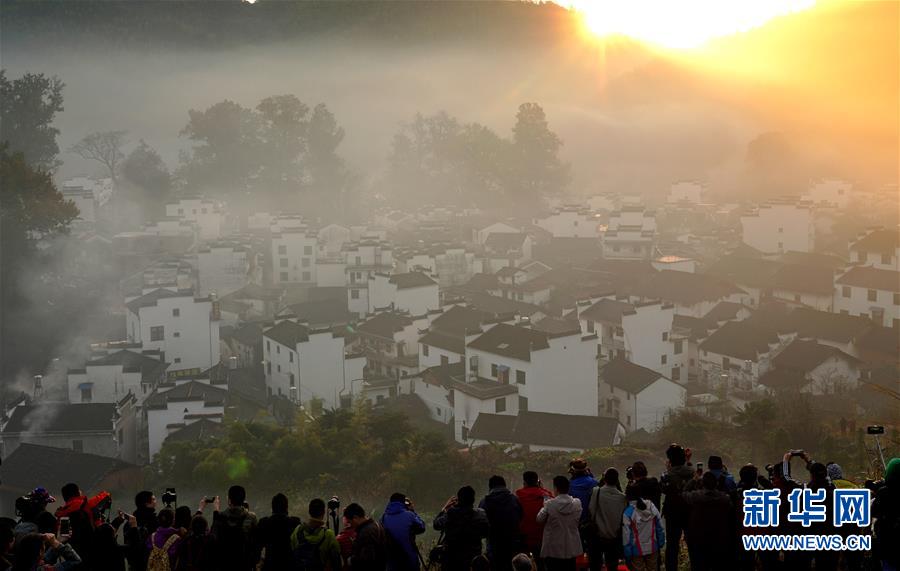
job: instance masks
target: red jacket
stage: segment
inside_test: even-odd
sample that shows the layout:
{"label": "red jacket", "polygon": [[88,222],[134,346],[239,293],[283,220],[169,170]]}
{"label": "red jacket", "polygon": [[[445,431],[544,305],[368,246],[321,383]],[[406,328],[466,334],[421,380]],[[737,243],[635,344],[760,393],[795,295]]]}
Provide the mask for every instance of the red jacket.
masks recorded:
{"label": "red jacket", "polygon": [[543,524],[537,523],[537,514],[543,506],[545,499],[552,498],[554,493],[539,486],[529,486],[518,489],[515,493],[523,510],[523,516],[520,522],[520,531],[525,536],[528,548],[539,548],[541,544],[543,535]]}
{"label": "red jacket", "polygon": [[105,500],[110,499],[110,494],[104,491],[91,498],[84,496],[79,496],[72,498],[62,506],[56,510],[55,515],[57,518],[66,517],[71,517],[72,514],[80,511],[84,511],[91,515],[92,522],[95,527],[103,523],[99,513],[94,509]]}

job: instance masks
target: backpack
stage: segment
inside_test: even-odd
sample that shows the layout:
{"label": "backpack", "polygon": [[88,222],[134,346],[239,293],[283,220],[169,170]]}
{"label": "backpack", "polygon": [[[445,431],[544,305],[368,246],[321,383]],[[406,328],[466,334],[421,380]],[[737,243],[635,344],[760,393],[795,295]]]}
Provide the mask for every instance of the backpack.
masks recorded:
{"label": "backpack", "polygon": [[152,548],[147,563],[146,571],[171,571],[171,566],[168,551],[179,537],[175,532],[165,541],[162,547],[157,547],[155,541],[156,533],[153,533]]}
{"label": "backpack", "polygon": [[315,543],[308,540],[302,530],[297,532],[298,546],[293,552],[295,567],[298,571],[319,571],[325,568],[320,551],[320,547],[324,543],[328,536],[327,529],[323,533],[322,539]]}

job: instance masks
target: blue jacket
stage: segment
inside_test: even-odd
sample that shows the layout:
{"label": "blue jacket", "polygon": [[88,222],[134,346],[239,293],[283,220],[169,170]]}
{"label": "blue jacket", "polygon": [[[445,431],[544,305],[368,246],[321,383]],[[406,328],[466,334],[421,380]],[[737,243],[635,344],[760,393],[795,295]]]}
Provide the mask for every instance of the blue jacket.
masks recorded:
{"label": "blue jacket", "polygon": [[591,497],[593,489],[599,485],[597,480],[591,475],[583,475],[572,478],[570,482],[570,486],[569,495],[580,500],[582,507],[581,521],[585,521],[590,518],[589,507]]}
{"label": "blue jacket", "polygon": [[730,473],[726,472],[722,469],[713,469],[708,471],[715,475],[718,480],[724,476],[724,483],[725,489],[721,490],[729,493],[735,492],[737,488],[736,482],[733,477]]}
{"label": "blue jacket", "polygon": [[645,500],[645,509],[641,510],[637,508],[635,501],[631,501],[624,511],[622,518],[624,556],[629,561],[635,557],[647,556],[660,551],[665,544],[665,533],[660,520],[661,515],[653,503]]}
{"label": "blue jacket", "polygon": [[393,571],[401,571],[416,570],[420,569],[419,556],[415,543],[414,536],[423,533],[426,528],[424,521],[415,512],[408,509],[404,502],[395,501],[388,504],[381,519],[382,525],[391,538],[389,547],[388,570]]}

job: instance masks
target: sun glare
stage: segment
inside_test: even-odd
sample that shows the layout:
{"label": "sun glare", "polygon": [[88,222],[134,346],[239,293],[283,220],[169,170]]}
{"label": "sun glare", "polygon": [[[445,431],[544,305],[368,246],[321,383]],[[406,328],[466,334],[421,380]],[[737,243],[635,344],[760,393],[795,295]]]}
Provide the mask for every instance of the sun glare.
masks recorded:
{"label": "sun glare", "polygon": [[596,36],[603,37],[619,35],[667,48],[686,49],[701,47],[712,39],[748,30],[760,26],[775,17],[806,9],[814,5],[816,0],[630,0],[569,0],[568,5],[582,15],[586,28]]}

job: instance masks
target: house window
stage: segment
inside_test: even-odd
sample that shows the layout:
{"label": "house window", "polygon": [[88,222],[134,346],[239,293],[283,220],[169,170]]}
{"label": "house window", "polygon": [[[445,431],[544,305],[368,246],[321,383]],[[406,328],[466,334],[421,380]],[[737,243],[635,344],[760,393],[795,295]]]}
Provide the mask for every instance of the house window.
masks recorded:
{"label": "house window", "polygon": [[695,359],[691,358],[690,360],[689,358],[689,364],[692,368],[696,364]]}
{"label": "house window", "polygon": [[681,354],[683,350],[683,340],[676,340],[674,343],[674,354]]}
{"label": "house window", "polygon": [[278,248],[278,254],[283,255],[287,254],[287,250],[286,245],[279,245]]}
{"label": "house window", "polygon": [[850,298],[851,296],[851,288],[848,286],[843,286],[842,289],[842,297],[846,298]]}
{"label": "house window", "polygon": [[893,304],[896,305],[900,305],[900,293],[893,293]]}
{"label": "house window", "polygon": [[662,355],[660,361],[662,365],[667,364],[667,355],[664,354]]}
{"label": "house window", "polygon": [[783,250],[783,242],[778,242],[778,248],[779,250]]}
{"label": "house window", "polygon": [[587,320],[587,330],[590,334],[595,332],[595,324],[596,323],[591,320]]}
{"label": "house window", "polygon": [[180,332],[176,332],[178,331],[172,333],[174,338],[179,338],[180,336]]}
{"label": "house window", "polygon": [[799,294],[795,294],[794,297],[794,301],[799,303],[801,300],[801,295]]}
{"label": "house window", "polygon": [[358,294],[360,293],[359,290],[356,290],[354,289],[350,291],[351,299],[359,299],[360,295]]}
{"label": "house window", "polygon": [[301,267],[306,268],[310,267],[310,258],[305,257],[301,259]]}
{"label": "house window", "polygon": [[495,378],[497,377],[498,373],[498,366],[495,364],[491,364],[491,376]]}
{"label": "house window", "polygon": [[779,233],[783,233],[783,227],[779,227],[778,230]]}
{"label": "house window", "polygon": [[281,373],[281,365],[279,364],[277,364],[277,372]]}
{"label": "house window", "polygon": [[429,357],[429,346],[425,344],[422,345],[422,350],[423,356]]}
{"label": "house window", "polygon": [[201,208],[201,212],[202,214],[206,214],[208,213],[207,208]]}
{"label": "house window", "polygon": [[179,208],[177,211],[179,216],[184,215],[184,210],[183,208]]}
{"label": "house window", "polygon": [[360,264],[361,266],[361,256],[355,256],[355,265],[359,266]]}
{"label": "house window", "polygon": [[308,272],[302,272],[302,281],[311,281],[311,273],[307,271]]}
{"label": "house window", "polygon": [[841,309],[843,310],[840,310],[840,314],[845,315],[849,315],[849,311],[845,309]]}
{"label": "house window", "polygon": [[499,398],[495,400],[495,413],[502,413],[506,411],[506,399],[505,397]]}
{"label": "house window", "polygon": [[672,380],[676,381],[680,380],[681,374],[681,368],[679,367],[673,367],[672,372]]}
{"label": "house window", "polygon": [[663,332],[662,335],[662,341],[668,341],[669,335],[669,333],[667,332]]}
{"label": "house window", "polygon": [[80,453],[83,453],[84,449],[83,444],[83,440],[73,440],[72,443],[72,447],[73,451]]}
{"label": "house window", "polygon": [[87,386],[82,388],[81,389],[81,403],[92,403],[92,387]]}
{"label": "house window", "polygon": [[294,355],[293,351],[289,351],[289,362],[293,363],[294,361]]}
{"label": "house window", "polygon": [[295,388],[296,386],[295,380],[295,376],[292,372],[289,375],[289,385],[291,388]]}
{"label": "house window", "polygon": [[266,343],[266,349],[267,353],[270,353],[271,351],[271,345],[269,340],[267,340]]}
{"label": "house window", "polygon": [[272,372],[271,363],[270,361],[266,363],[266,366],[267,374],[271,375]]}
{"label": "house window", "polygon": [[892,321],[892,327],[895,329],[900,329],[900,319],[896,318],[895,317]]}
{"label": "house window", "polygon": [[440,362],[441,366],[445,366],[449,365],[449,360],[448,356],[444,355],[441,355],[440,360]]}
{"label": "house window", "polygon": [[868,301],[872,301],[873,302],[877,301],[877,291],[870,288],[867,292],[867,297]]}
{"label": "house window", "polygon": [[178,308],[173,308],[172,311],[172,316],[175,317],[179,317],[180,315],[180,309]]}
{"label": "house window", "polygon": [[280,258],[279,263],[280,267],[283,268],[287,268],[289,264],[289,262],[288,258]]}
{"label": "house window", "polygon": [[150,341],[160,341],[164,340],[164,326],[151,326],[150,329]]}
{"label": "house window", "polygon": [[886,265],[891,263],[891,254],[889,253],[882,253],[881,256],[881,263]]}
{"label": "house window", "polygon": [[280,272],[280,281],[285,282],[287,282],[289,278],[288,277],[288,273],[286,272]]}
{"label": "house window", "polygon": [[180,357],[176,357],[175,359],[174,357],[174,363],[179,364],[183,361],[182,360]]}
{"label": "house window", "polygon": [[276,354],[280,354],[280,345],[276,345]]}
{"label": "house window", "polygon": [[528,399],[527,397],[519,396],[518,401],[519,407],[519,411],[521,412],[525,411],[528,411]]}
{"label": "house window", "polygon": [[526,372],[521,370],[517,370],[516,373],[516,383],[518,384],[522,384],[522,385],[526,384]]}
{"label": "house window", "polygon": [[613,410],[613,403],[612,399],[608,399],[610,400],[607,400],[607,414],[612,414]]}
{"label": "house window", "polygon": [[629,426],[631,426],[631,417],[632,416],[628,415],[626,417],[626,424]]}
{"label": "house window", "polygon": [[722,362],[722,368],[725,369],[729,369],[730,367],[730,359],[727,357],[723,357]]}

